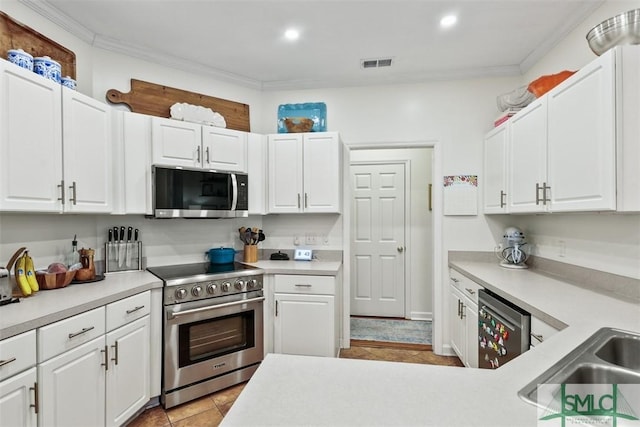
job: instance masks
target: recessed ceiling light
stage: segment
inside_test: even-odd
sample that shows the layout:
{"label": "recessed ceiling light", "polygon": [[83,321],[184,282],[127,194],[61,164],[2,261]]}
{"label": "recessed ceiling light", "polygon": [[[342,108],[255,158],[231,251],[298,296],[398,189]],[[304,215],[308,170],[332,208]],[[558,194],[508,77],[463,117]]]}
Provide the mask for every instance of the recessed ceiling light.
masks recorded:
{"label": "recessed ceiling light", "polygon": [[454,26],[457,21],[457,16],[455,15],[447,15],[442,18],[440,22],[440,26],[443,28],[448,28]]}
{"label": "recessed ceiling light", "polygon": [[298,30],[294,29],[287,29],[285,32],[285,38],[287,38],[289,40],[296,40],[298,39],[300,34]]}

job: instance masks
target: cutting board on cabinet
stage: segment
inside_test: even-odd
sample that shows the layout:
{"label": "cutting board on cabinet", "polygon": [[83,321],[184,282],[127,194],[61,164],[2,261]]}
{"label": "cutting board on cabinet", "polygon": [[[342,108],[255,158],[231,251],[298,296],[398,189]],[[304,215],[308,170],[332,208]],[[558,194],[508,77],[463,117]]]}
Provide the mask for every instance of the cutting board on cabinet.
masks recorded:
{"label": "cutting board on cabinet", "polygon": [[250,132],[249,106],[245,104],[166,86],[131,78],[131,90],[127,94],[114,89],[109,89],[106,95],[107,101],[113,104],[126,104],[133,112],[166,118],[170,118],[170,107],[176,103],[185,103],[210,108],[224,117],[228,129]]}

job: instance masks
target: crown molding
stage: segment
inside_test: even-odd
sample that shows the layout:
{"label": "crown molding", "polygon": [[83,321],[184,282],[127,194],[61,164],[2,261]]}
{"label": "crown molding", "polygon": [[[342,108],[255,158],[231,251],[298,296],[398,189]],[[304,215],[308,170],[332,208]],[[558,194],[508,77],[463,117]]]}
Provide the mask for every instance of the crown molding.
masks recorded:
{"label": "crown molding", "polygon": [[59,26],[66,31],[77,37],[81,40],[91,45],[93,42],[95,35],[94,33],[76,21],[70,18],[59,10],[46,1],[42,0],[19,0],[20,3],[33,10],[45,18]]}

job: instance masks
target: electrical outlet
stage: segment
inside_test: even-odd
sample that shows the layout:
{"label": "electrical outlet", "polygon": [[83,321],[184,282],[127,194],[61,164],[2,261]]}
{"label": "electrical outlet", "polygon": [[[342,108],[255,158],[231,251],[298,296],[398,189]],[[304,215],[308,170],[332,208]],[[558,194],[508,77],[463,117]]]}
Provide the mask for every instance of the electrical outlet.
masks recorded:
{"label": "electrical outlet", "polygon": [[325,235],[322,235],[322,244],[324,245],[328,245],[329,243],[329,236],[327,234],[323,234]]}
{"label": "electrical outlet", "polygon": [[298,235],[295,235],[294,237],[293,244],[296,246],[300,245],[300,239]]}
{"label": "electrical outlet", "polygon": [[306,245],[316,245],[317,243],[317,237],[315,233],[309,233],[305,235],[305,241]]}
{"label": "electrical outlet", "polygon": [[561,257],[565,257],[566,255],[566,242],[563,240],[559,240],[558,243],[558,256]]}

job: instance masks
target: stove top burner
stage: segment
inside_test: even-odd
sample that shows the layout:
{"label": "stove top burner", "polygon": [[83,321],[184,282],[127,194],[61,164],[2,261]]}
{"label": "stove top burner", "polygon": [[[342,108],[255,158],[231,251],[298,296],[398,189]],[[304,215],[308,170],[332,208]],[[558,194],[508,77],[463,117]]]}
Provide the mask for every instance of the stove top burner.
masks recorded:
{"label": "stove top burner", "polygon": [[[190,277],[203,276],[210,276],[215,275],[215,278],[236,277],[229,274],[237,273],[244,275],[250,275],[261,274],[254,271],[259,270],[255,267],[239,263],[217,264],[213,264],[209,262],[200,262],[202,263],[183,264],[164,266],[150,267],[146,269],[165,281],[171,281],[175,279],[186,279]],[[203,280],[200,277],[195,280]]]}
{"label": "stove top burner", "polygon": [[212,264],[208,262],[152,267],[146,269],[164,281],[164,301],[165,305],[219,297],[262,290],[263,285],[262,276],[264,271],[259,268],[238,263],[220,264]]}

